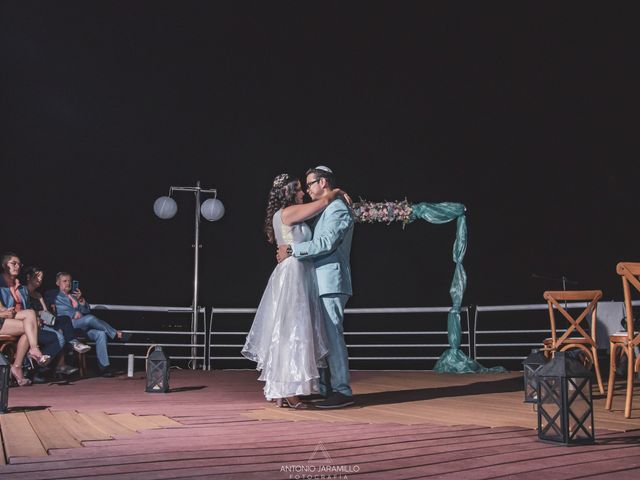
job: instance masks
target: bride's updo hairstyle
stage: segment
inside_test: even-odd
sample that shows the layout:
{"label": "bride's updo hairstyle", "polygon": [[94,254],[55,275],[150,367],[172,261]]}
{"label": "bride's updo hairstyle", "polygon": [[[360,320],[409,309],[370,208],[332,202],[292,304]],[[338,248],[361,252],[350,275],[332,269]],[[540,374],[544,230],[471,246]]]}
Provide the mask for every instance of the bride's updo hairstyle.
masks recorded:
{"label": "bride's updo hairstyle", "polygon": [[279,210],[295,204],[296,192],[296,185],[299,180],[286,173],[282,173],[275,178],[268,196],[264,229],[268,242],[272,244],[276,243],[273,227],[273,216]]}

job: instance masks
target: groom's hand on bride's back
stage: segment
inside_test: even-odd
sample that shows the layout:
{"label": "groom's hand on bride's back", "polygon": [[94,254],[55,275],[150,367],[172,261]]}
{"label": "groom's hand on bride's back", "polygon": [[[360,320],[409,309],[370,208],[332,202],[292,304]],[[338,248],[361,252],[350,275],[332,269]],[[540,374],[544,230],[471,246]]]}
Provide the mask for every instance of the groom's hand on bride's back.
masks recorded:
{"label": "groom's hand on bride's back", "polygon": [[290,254],[288,250],[289,249],[289,245],[285,244],[286,245],[280,245],[277,247],[276,254],[276,258],[278,263],[280,263],[284,260],[290,256]]}

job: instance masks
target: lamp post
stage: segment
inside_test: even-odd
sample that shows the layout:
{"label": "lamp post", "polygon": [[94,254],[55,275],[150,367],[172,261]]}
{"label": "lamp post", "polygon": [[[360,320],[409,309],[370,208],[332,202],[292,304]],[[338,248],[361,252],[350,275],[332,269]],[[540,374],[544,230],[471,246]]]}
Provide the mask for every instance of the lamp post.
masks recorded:
{"label": "lamp post", "polygon": [[[207,221],[216,221],[223,217],[225,211],[224,206],[217,197],[217,189],[205,189],[200,186],[200,181],[198,181],[195,186],[188,187],[176,186],[171,186],[169,192],[169,196],[163,196],[158,198],[154,203],[154,211],[157,216],[162,219],[168,219],[173,218],[177,212],[177,205],[175,201],[172,197],[173,191],[182,191],[193,192],[195,195],[195,221],[194,262],[193,296],[192,305],[193,309],[192,316],[192,356],[194,359],[192,366],[192,370],[196,368],[196,363],[195,359],[196,353],[197,334],[198,320],[198,282],[199,260],[199,248],[201,248],[199,241],[200,216],[202,215]],[[207,194],[212,194],[215,196],[206,200],[200,205],[200,198],[202,193]],[[203,369],[205,364],[207,362],[203,362]]]}

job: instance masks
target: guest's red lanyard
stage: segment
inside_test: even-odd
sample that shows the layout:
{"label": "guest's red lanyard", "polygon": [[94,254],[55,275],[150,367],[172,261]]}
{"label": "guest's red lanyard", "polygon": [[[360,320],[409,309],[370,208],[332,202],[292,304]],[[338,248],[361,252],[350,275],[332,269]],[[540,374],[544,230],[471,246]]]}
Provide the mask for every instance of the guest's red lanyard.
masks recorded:
{"label": "guest's red lanyard", "polygon": [[73,308],[77,309],[78,307],[78,302],[72,295],[68,294],[67,295],[72,304]]}
{"label": "guest's red lanyard", "polygon": [[18,290],[18,288],[20,284],[18,280],[16,279],[14,284],[15,285],[10,287],[10,291],[15,303],[15,311],[19,311],[23,310],[24,306],[23,305],[21,296]]}

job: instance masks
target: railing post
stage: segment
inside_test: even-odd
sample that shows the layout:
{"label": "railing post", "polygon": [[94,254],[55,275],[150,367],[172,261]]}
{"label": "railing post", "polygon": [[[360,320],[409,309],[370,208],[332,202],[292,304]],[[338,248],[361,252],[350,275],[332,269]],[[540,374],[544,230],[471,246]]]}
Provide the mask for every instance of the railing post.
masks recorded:
{"label": "railing post", "polygon": [[[477,313],[477,309],[475,305],[469,305],[467,313],[468,324],[469,336],[469,357],[476,361],[476,329]],[[474,320],[473,322],[469,321],[472,316]]]}
{"label": "railing post", "polygon": [[211,334],[213,315],[213,306],[210,306],[211,310],[209,320],[209,322],[206,321],[206,311],[205,314],[205,323],[204,336],[205,352],[204,354],[206,370],[211,370],[211,357],[210,353],[211,337],[210,339]]}

